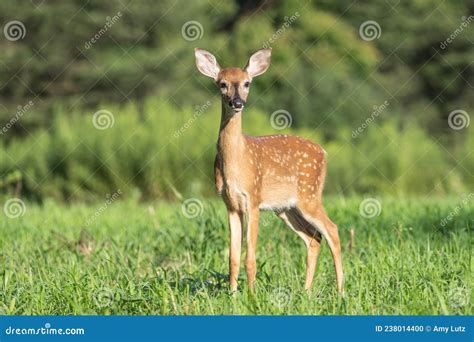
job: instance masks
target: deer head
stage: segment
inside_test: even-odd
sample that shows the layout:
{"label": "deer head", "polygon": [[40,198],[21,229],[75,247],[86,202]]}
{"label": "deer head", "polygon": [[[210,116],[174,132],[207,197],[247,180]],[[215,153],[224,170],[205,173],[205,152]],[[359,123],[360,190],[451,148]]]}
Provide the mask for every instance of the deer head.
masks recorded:
{"label": "deer head", "polygon": [[269,68],[271,57],[271,48],[262,49],[254,53],[250,58],[247,64],[243,69],[236,67],[221,69],[214,55],[205,50],[197,48],[195,51],[196,64],[199,71],[203,74],[214,79],[221,92],[222,101],[225,112],[231,115],[241,112],[245,105],[249,92],[250,85],[253,78],[264,73]]}

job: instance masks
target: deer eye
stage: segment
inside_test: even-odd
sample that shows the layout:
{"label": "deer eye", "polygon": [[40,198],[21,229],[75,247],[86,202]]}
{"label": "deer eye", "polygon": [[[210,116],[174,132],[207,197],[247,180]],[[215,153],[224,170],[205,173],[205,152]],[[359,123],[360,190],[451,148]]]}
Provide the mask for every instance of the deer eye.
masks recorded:
{"label": "deer eye", "polygon": [[247,88],[249,87],[250,83],[251,82],[247,81],[244,83],[244,87]]}
{"label": "deer eye", "polygon": [[226,87],[226,83],[222,82],[219,84],[219,86],[221,89],[225,89]]}

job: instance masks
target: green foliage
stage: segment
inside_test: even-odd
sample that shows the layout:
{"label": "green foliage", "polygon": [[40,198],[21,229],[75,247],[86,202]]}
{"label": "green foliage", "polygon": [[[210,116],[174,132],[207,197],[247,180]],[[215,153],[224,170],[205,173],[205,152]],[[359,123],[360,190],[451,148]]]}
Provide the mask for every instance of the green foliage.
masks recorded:
{"label": "green foliage", "polygon": [[[312,291],[307,294],[303,289],[305,262],[305,247],[301,240],[273,215],[266,215],[262,218],[257,255],[257,279],[255,297],[248,293],[243,269],[239,281],[241,290],[233,296],[228,292],[228,235],[224,205],[220,202],[202,200],[202,213],[191,220],[185,217],[179,204],[158,203],[145,205],[129,200],[114,202],[96,216],[102,204],[67,206],[48,201],[42,206],[27,203],[25,214],[18,219],[0,219],[0,265],[0,313],[9,315],[120,314],[130,315],[213,314],[287,314],[404,315],[473,314],[471,292],[472,280],[470,247],[472,243],[472,220],[474,209],[471,201],[443,227],[441,223],[460,202],[459,198],[452,197],[448,199],[399,199],[381,198],[381,215],[370,219],[359,215],[360,198],[327,198],[328,215],[338,224],[341,236],[345,277],[345,299],[337,298],[334,271],[330,250],[324,240]],[[352,252],[349,247],[350,228],[356,229]]]}
{"label": "green foliage", "polygon": [[[212,165],[219,110],[218,98],[212,97],[213,106],[177,139],[171,135],[193,116],[193,107],[217,93],[211,81],[197,74],[192,50],[197,46],[213,51],[222,66],[243,66],[252,52],[264,46],[273,47],[272,64],[268,72],[253,82],[245,119],[247,132],[257,135],[274,132],[268,123],[269,114],[281,108],[292,113],[294,131],[323,144],[329,152],[328,192],[432,193],[462,192],[473,188],[472,126],[461,131],[450,129],[447,124],[448,113],[460,108],[471,116],[474,106],[472,90],[473,29],[459,29],[470,14],[468,1],[446,2],[431,0],[396,2],[372,0],[354,3],[350,1],[172,1],[164,0],[152,5],[144,1],[116,2],[112,1],[24,2],[0,2],[0,19],[4,23],[19,19],[26,27],[25,38],[16,41],[0,38],[0,128],[11,127],[1,134],[0,157],[0,192],[5,193],[22,193],[37,199],[46,197],[88,199],[122,187],[129,192],[140,190],[144,197],[173,196],[173,187],[181,192],[212,193]],[[103,108],[112,111],[117,121],[112,129],[100,132],[91,126],[92,113]],[[351,133],[371,116],[373,108],[387,102],[391,104],[358,138],[351,138]],[[381,27],[380,37],[371,41],[362,40],[359,31],[361,23],[375,20]],[[196,21],[202,28],[196,40],[184,39],[183,30],[190,21]],[[31,102],[33,106],[23,112],[20,108]],[[441,45],[455,33],[453,42]],[[11,181],[12,175],[20,174],[19,180]]]}
{"label": "green foliage", "polygon": [[[151,99],[144,102],[140,109],[131,103],[124,106],[102,105],[113,114],[113,125],[103,131],[94,126],[94,112],[73,112],[63,116],[64,108],[57,108],[51,119],[51,129],[34,131],[29,137],[0,144],[0,174],[7,175],[2,182],[3,192],[11,196],[16,187],[10,185],[20,181],[23,185],[21,194],[38,199],[50,197],[68,200],[90,200],[121,189],[128,196],[140,190],[142,198],[147,199],[159,197],[175,198],[176,193],[210,195],[214,193],[213,169],[220,115],[220,98],[214,97],[199,105],[180,109],[163,99]],[[347,130],[339,129],[330,141],[325,141],[321,132],[308,129],[287,129],[280,131],[273,128],[270,123],[270,114],[249,108],[243,115],[244,129],[249,134],[273,134],[284,133],[297,134],[322,144],[328,153],[329,165],[326,192],[348,194],[357,192],[368,193],[409,194],[435,194],[460,193],[472,189],[473,181],[470,172],[473,168],[472,137],[458,150],[448,154],[441,143],[428,137],[422,130],[414,125],[399,126],[396,120],[383,120],[382,114],[354,139]],[[16,181],[11,181],[12,175],[16,175]]]}
{"label": "green foliage", "polygon": [[[49,109],[58,101],[66,103],[68,111],[79,106],[94,108],[106,98],[121,103],[159,94],[181,105],[191,105],[206,92],[194,68],[193,48],[199,46],[214,52],[223,66],[243,66],[251,53],[266,44],[274,48],[273,64],[267,74],[256,81],[252,104],[267,112],[282,108],[300,113],[294,124],[299,127],[316,127],[323,123],[328,127],[328,134],[341,126],[349,126],[367,115],[371,107],[390,99],[399,116],[416,116],[431,132],[438,132],[446,126],[444,120],[450,111],[461,108],[467,111],[473,108],[473,97],[468,95],[474,81],[471,63],[474,51],[472,47],[473,31],[466,28],[444,49],[440,45],[455,32],[469,15],[468,1],[439,3],[435,0],[393,3],[375,0],[354,4],[349,1],[330,2],[326,1],[203,1],[164,1],[151,5],[142,1],[132,1],[125,6],[119,2],[96,1],[85,4],[81,1],[70,1],[66,3],[43,2],[37,6],[27,2],[16,4],[5,2],[0,3],[0,18],[3,23],[19,19],[26,27],[26,38],[13,42],[1,39],[0,76],[4,83],[0,89],[0,122],[8,120],[17,106],[33,99],[41,113],[25,119],[10,134],[25,134],[22,127],[31,130],[48,126]],[[368,20],[376,20],[382,29],[379,39],[364,41],[359,35],[359,25]],[[202,38],[191,41],[183,38],[182,31],[184,24],[196,20],[202,27]],[[96,42],[89,43],[98,35]]]}

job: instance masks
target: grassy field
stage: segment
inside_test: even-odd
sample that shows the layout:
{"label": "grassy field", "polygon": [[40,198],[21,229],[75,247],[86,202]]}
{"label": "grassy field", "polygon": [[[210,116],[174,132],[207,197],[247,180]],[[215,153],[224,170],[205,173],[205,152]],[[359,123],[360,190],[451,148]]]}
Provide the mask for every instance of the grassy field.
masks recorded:
{"label": "grassy field", "polygon": [[[221,201],[200,199],[186,207],[179,203],[155,203],[145,204],[120,200],[94,205],[60,205],[48,201],[41,206],[27,203],[22,217],[10,218],[2,214],[0,222],[0,314],[136,314],[179,315],[201,314],[208,315],[231,314],[415,314],[473,314],[472,285],[472,254],[474,206],[470,198],[453,197],[449,199],[378,199],[375,207],[359,210],[363,198],[328,198],[326,206],[330,216],[339,225],[343,249],[346,295],[343,299],[336,294],[333,264],[327,244],[323,244],[312,292],[302,291],[304,277],[305,249],[298,237],[271,214],[262,215],[257,259],[258,269],[255,295],[250,295],[245,284],[245,273],[242,268],[239,293],[230,294],[227,287],[228,241],[225,210]],[[356,233],[351,251],[349,240],[351,227]]]}

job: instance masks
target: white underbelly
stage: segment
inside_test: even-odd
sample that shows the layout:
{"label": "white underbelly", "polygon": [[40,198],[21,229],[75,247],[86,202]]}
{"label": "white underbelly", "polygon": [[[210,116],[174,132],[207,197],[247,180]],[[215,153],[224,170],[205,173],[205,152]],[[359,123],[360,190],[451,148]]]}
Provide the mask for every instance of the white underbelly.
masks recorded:
{"label": "white underbelly", "polygon": [[274,201],[270,201],[262,202],[259,207],[260,210],[281,211],[296,207],[297,202],[296,198],[289,198],[285,200]]}

